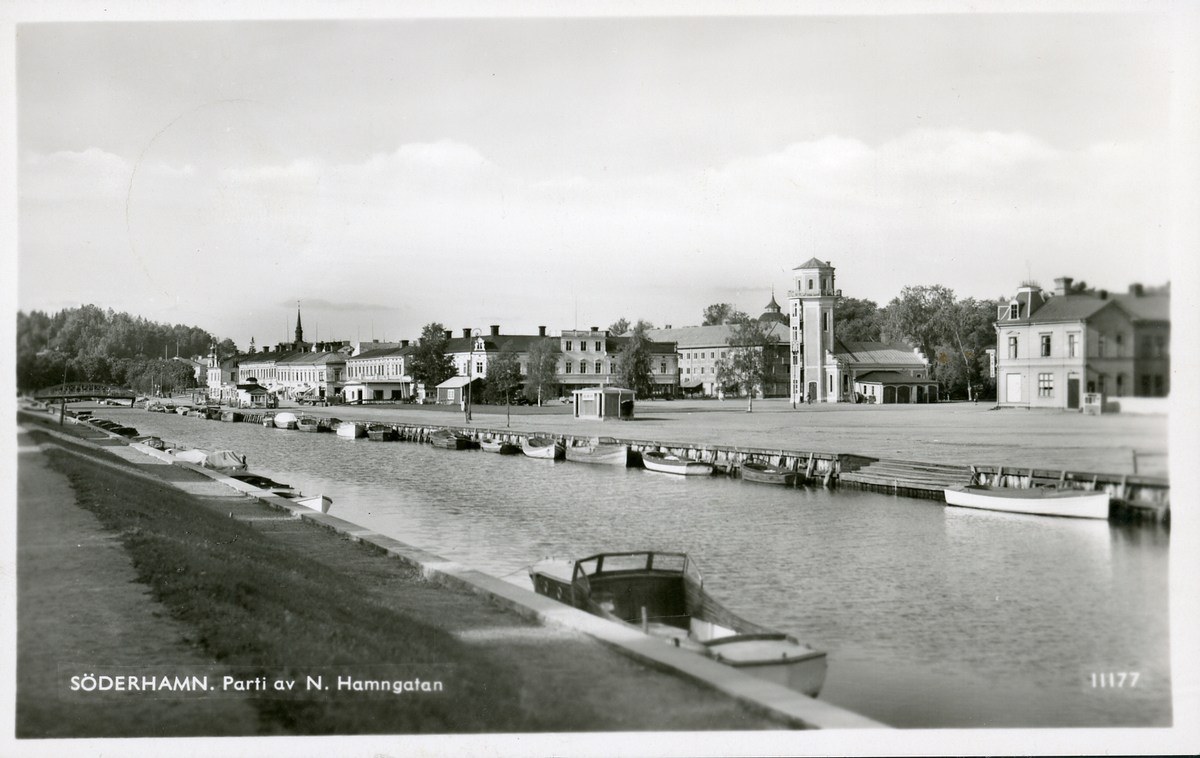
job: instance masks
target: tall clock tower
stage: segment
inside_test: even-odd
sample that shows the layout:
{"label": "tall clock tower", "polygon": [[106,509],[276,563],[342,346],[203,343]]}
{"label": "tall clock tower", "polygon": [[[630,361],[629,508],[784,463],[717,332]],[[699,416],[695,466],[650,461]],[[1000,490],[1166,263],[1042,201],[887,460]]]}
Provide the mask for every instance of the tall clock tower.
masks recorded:
{"label": "tall clock tower", "polygon": [[837,369],[832,356],[834,343],[834,305],[838,292],[835,287],[834,269],[829,263],[813,258],[793,269],[795,288],[789,292],[791,339],[791,395],[793,402],[836,402],[838,398],[835,373]]}

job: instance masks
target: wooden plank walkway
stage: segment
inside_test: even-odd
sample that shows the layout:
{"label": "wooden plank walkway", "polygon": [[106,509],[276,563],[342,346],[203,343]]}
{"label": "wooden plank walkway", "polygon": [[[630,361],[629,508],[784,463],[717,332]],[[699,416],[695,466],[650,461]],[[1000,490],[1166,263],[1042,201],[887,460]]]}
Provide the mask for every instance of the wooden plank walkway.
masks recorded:
{"label": "wooden plank walkway", "polygon": [[927,499],[944,500],[944,488],[971,483],[972,472],[970,467],[945,464],[882,459],[870,463],[855,471],[842,473],[839,478],[839,485],[867,490]]}

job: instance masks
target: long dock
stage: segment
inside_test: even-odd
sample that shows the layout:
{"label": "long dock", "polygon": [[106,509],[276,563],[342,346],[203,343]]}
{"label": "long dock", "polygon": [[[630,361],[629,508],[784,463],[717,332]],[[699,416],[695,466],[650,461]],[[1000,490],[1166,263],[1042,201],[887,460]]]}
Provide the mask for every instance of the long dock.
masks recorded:
{"label": "long dock", "polygon": [[[629,446],[634,464],[642,452],[665,452],[683,458],[712,464],[718,473],[739,477],[742,464],[752,461],[772,464],[796,473],[797,485],[840,486],[915,498],[944,501],[944,490],[952,486],[979,483],[1021,488],[1050,485],[1090,490],[1105,489],[1111,497],[1110,520],[1169,523],[1169,480],[1163,477],[973,465],[956,465],[876,458],[852,454],[637,439],[608,436],[604,440]],[[372,422],[377,426],[391,427],[399,440],[423,443],[436,431],[448,430],[477,442],[486,437],[518,445],[535,432],[439,424],[420,424],[396,422]],[[566,444],[596,439],[593,435],[548,434]],[[260,423],[267,412],[242,411],[244,421]]]}

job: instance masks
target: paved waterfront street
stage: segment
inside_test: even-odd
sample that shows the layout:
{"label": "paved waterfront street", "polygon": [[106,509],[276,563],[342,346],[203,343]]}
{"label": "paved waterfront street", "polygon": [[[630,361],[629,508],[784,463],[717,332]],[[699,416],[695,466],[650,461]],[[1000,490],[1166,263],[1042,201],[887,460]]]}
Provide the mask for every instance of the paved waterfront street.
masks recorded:
{"label": "paved waterfront street", "polygon": [[[576,420],[567,405],[558,406],[558,413],[547,413],[545,409],[513,408],[511,428],[518,431],[536,430],[562,434],[605,435],[634,439],[716,444],[865,455],[874,457],[965,465],[999,465],[1120,474],[1133,472],[1134,450],[1138,455],[1137,473],[1164,476],[1167,471],[1167,416],[1122,414],[1091,416],[1054,410],[993,409],[991,403],[949,403],[926,405],[869,405],[823,404],[793,407],[784,399],[756,400],[753,413],[746,413],[745,399],[724,400],[638,401],[633,422]],[[380,405],[319,408],[311,412],[340,418],[434,424],[465,425],[457,406]],[[476,405],[471,426],[505,428],[505,407]]]}

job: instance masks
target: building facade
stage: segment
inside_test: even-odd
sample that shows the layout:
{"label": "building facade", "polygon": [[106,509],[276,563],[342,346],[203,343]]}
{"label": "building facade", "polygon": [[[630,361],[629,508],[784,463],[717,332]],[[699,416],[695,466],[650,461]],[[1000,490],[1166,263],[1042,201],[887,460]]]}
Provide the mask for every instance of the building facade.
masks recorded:
{"label": "building facade", "polygon": [[1116,295],[1103,291],[1085,294],[1071,294],[1072,278],[1058,278],[1055,293],[1047,293],[1035,285],[1023,285],[1009,303],[1000,306],[996,327],[997,337],[996,372],[998,405],[1011,407],[1081,409],[1084,393],[1099,393],[1103,399],[1125,397],[1168,397],[1170,390],[1170,335],[1169,294],[1165,292],[1146,293],[1140,284],[1131,285],[1128,294]]}
{"label": "building facade", "polygon": [[[736,325],[722,325],[694,326],[650,330],[647,335],[659,342],[675,343],[680,387],[683,392],[712,397],[721,395],[723,391],[718,373],[719,363],[729,357],[729,342]],[[789,332],[786,323],[759,317],[769,340],[766,347],[768,372],[759,397],[787,397],[789,382]],[[770,304],[764,316],[772,313]]]}
{"label": "building facade", "polygon": [[416,387],[411,374],[411,356],[414,349],[404,340],[394,346],[376,347],[346,358],[342,397],[345,402],[358,404],[370,402],[399,402],[410,401],[416,397]]}

